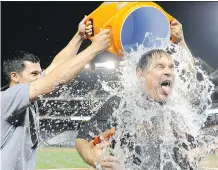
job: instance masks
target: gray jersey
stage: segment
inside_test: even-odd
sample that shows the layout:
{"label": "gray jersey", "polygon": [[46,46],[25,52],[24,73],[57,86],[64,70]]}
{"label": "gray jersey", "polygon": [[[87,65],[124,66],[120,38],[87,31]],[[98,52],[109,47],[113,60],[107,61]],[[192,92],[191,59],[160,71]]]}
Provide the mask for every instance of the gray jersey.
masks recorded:
{"label": "gray jersey", "polygon": [[35,165],[36,153],[38,142],[38,137],[39,121],[36,120],[38,112],[38,107],[36,102],[31,104],[29,100],[29,90],[30,84],[19,84],[11,87],[6,90],[1,92],[1,151],[0,149],[1,155],[1,170],[33,170]]}

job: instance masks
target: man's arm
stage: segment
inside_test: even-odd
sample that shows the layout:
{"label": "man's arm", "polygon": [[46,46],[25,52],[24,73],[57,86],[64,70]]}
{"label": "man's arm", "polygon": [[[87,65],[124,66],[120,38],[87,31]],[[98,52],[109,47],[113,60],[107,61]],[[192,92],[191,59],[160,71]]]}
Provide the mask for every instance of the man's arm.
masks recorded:
{"label": "man's arm", "polygon": [[86,15],[81,22],[79,24],[77,33],[74,36],[65,48],[58,53],[53,60],[49,67],[45,69],[45,74],[47,75],[56,67],[60,64],[66,61],[67,61],[72,58],[76,55],[84,39],[87,39],[87,35],[88,36],[92,34],[92,27],[91,22],[88,22],[86,27],[86,17],[87,19]]}
{"label": "man's arm", "polygon": [[103,149],[108,146],[110,145],[110,143],[106,141],[103,142],[93,147],[91,146],[89,141],[86,140],[81,138],[77,138],[75,141],[75,144],[76,148],[80,155],[86,163],[93,167],[95,167],[95,162],[99,160],[100,157],[103,153]]}
{"label": "man's arm", "polygon": [[[95,161],[98,161],[103,152],[103,149],[108,146],[110,145],[109,139],[113,136],[115,132],[115,128],[113,128],[103,133],[101,137],[99,136],[94,139],[90,141],[83,139],[84,138],[84,136],[87,136],[87,134],[81,134],[82,133],[81,131],[79,132],[80,134],[77,139],[76,140],[76,145],[75,143],[76,148],[80,155],[86,163],[94,167],[95,167]],[[100,140],[103,138],[104,138],[104,140]],[[105,124],[107,123],[105,120]],[[84,128],[88,128],[87,126]],[[79,137],[83,137],[82,139]],[[90,120],[93,122],[95,121]],[[85,137],[86,138],[88,138],[89,137]],[[90,129],[92,128],[91,126]],[[85,131],[84,133],[86,133]],[[97,139],[99,140],[96,140]]]}
{"label": "man's arm", "polygon": [[182,24],[178,21],[176,20],[174,20],[172,21],[170,27],[171,25],[171,35],[175,37],[175,41],[184,48],[191,53],[190,50],[187,45],[185,41],[185,38],[184,37]]}
{"label": "man's arm", "polygon": [[[77,138],[75,141],[75,146],[78,152],[85,162],[90,165],[94,167],[94,162],[95,158],[94,158],[93,157],[93,154],[91,146],[89,143],[90,142],[86,140],[81,138]],[[89,159],[92,158],[93,158],[93,159]]]}
{"label": "man's arm", "polygon": [[86,64],[90,62],[95,56],[104,51],[109,47],[109,36],[110,38],[109,32],[111,32],[107,29],[105,29],[95,36],[95,37],[92,43],[89,47],[73,58],[59,65],[48,75],[35,81],[30,84],[29,95],[30,102],[31,101],[35,101],[40,95],[47,94],[54,90],[58,85],[63,84],[68,82],[74,78],[82,71]]}
{"label": "man's arm", "polygon": [[92,148],[89,141],[79,138],[75,140],[76,144],[76,148],[80,155],[86,163],[90,165],[95,168],[96,168],[96,165],[109,170],[113,170],[116,169],[120,166],[120,162],[118,160],[115,156],[105,155],[103,158],[103,149],[109,146],[110,144],[110,142],[106,141],[102,141],[102,142],[98,144],[93,147]]}
{"label": "man's arm", "polygon": [[79,130],[77,138],[75,144],[77,150],[84,161],[88,164],[93,167],[95,167],[95,161],[98,161],[103,152],[104,147],[108,146],[109,145],[105,145],[99,142],[98,143],[97,145],[92,142],[93,137],[95,137],[100,134],[99,133],[103,132],[111,127],[109,123],[108,122],[109,117],[111,117],[112,113],[113,112],[107,109],[108,107],[112,108],[108,105],[109,102],[107,101],[90,120],[83,124],[81,128]]}
{"label": "man's arm", "polygon": [[[191,54],[191,52],[185,41],[185,38],[184,37],[182,24],[178,21],[177,20],[173,20],[170,24],[171,28],[171,36],[174,36],[175,38],[175,43],[177,43],[183,48],[187,50],[187,52]],[[191,63],[188,64],[188,69],[190,72],[194,72],[195,73],[196,71],[194,62],[194,58],[193,57]]]}
{"label": "man's arm", "polygon": [[[112,121],[112,113],[115,111],[113,110],[118,108],[121,99],[117,96],[113,96],[104,103],[102,107],[98,110],[97,114],[95,115],[87,122],[80,128],[76,141],[76,148],[81,156],[85,162],[94,167],[95,167],[95,163],[96,161],[102,166],[106,169],[109,165],[109,168],[114,169],[118,162],[116,158],[112,156],[107,157],[108,161],[106,164],[102,159],[103,149],[109,145],[110,144],[108,141],[110,137],[114,135],[115,131],[112,124],[116,122],[110,122],[111,119]],[[92,134],[96,136],[100,133],[101,135],[100,139],[98,137],[94,139],[92,140],[93,136],[89,135]],[[103,138],[105,139],[101,140]]]}

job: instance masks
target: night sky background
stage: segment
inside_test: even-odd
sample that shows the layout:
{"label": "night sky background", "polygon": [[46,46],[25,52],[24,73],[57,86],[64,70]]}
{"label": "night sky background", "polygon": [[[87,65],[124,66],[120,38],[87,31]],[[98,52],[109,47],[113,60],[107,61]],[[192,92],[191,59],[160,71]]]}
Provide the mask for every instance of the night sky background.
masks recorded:
{"label": "night sky background", "polygon": [[[80,21],[81,21],[84,16],[89,14],[99,6],[103,2],[97,1],[54,2],[1,2],[1,61],[1,69],[2,67],[3,60],[17,50],[24,50],[39,56],[41,61],[42,68],[46,68],[50,63],[55,55],[63,48],[64,48],[76,32]],[[182,23],[186,42],[191,50],[193,55],[201,58],[212,67],[215,69],[218,68],[218,2],[155,2],[158,4],[167,12]],[[91,41],[87,40],[82,44],[80,51],[89,45]],[[7,83],[1,75],[2,87]]]}

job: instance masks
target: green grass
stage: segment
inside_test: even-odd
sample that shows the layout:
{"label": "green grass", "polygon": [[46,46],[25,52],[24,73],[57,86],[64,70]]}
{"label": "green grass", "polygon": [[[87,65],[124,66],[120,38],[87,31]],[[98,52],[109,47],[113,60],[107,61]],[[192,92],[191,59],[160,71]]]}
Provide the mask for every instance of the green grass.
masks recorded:
{"label": "green grass", "polygon": [[79,155],[75,148],[40,148],[37,155],[36,168],[37,169],[50,169],[69,168],[87,168],[90,166],[86,164]]}
{"label": "green grass", "polygon": [[[89,164],[88,166],[82,159],[78,153],[75,148],[40,148],[37,155],[36,168],[37,169],[51,169],[70,168],[89,168]],[[218,168],[218,154],[214,155],[211,155],[203,160],[202,159],[201,166],[201,167],[214,168]],[[201,168],[201,170],[206,170],[203,168]]]}
{"label": "green grass", "polygon": [[214,154],[216,155],[210,155],[202,160],[201,163],[200,162],[202,168],[200,169],[202,170],[206,170],[208,168],[212,168],[216,169],[214,168],[218,169],[218,153]]}

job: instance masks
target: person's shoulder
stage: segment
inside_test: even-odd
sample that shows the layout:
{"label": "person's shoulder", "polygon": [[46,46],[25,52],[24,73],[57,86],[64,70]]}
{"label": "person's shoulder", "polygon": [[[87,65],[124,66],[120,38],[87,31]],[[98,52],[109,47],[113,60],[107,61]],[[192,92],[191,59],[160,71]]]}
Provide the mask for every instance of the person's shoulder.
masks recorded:
{"label": "person's shoulder", "polygon": [[1,94],[10,94],[14,92],[26,89],[28,90],[30,85],[30,83],[19,83],[21,84],[17,84],[10,87],[6,88],[2,90],[1,89]]}
{"label": "person's shoulder", "polygon": [[104,115],[102,116],[101,116],[103,120],[104,119],[107,120],[112,114],[114,110],[114,109],[118,109],[119,107],[120,102],[121,98],[119,96],[116,95],[109,97],[100,108],[98,111],[98,113],[94,116],[99,117],[99,115]]}

